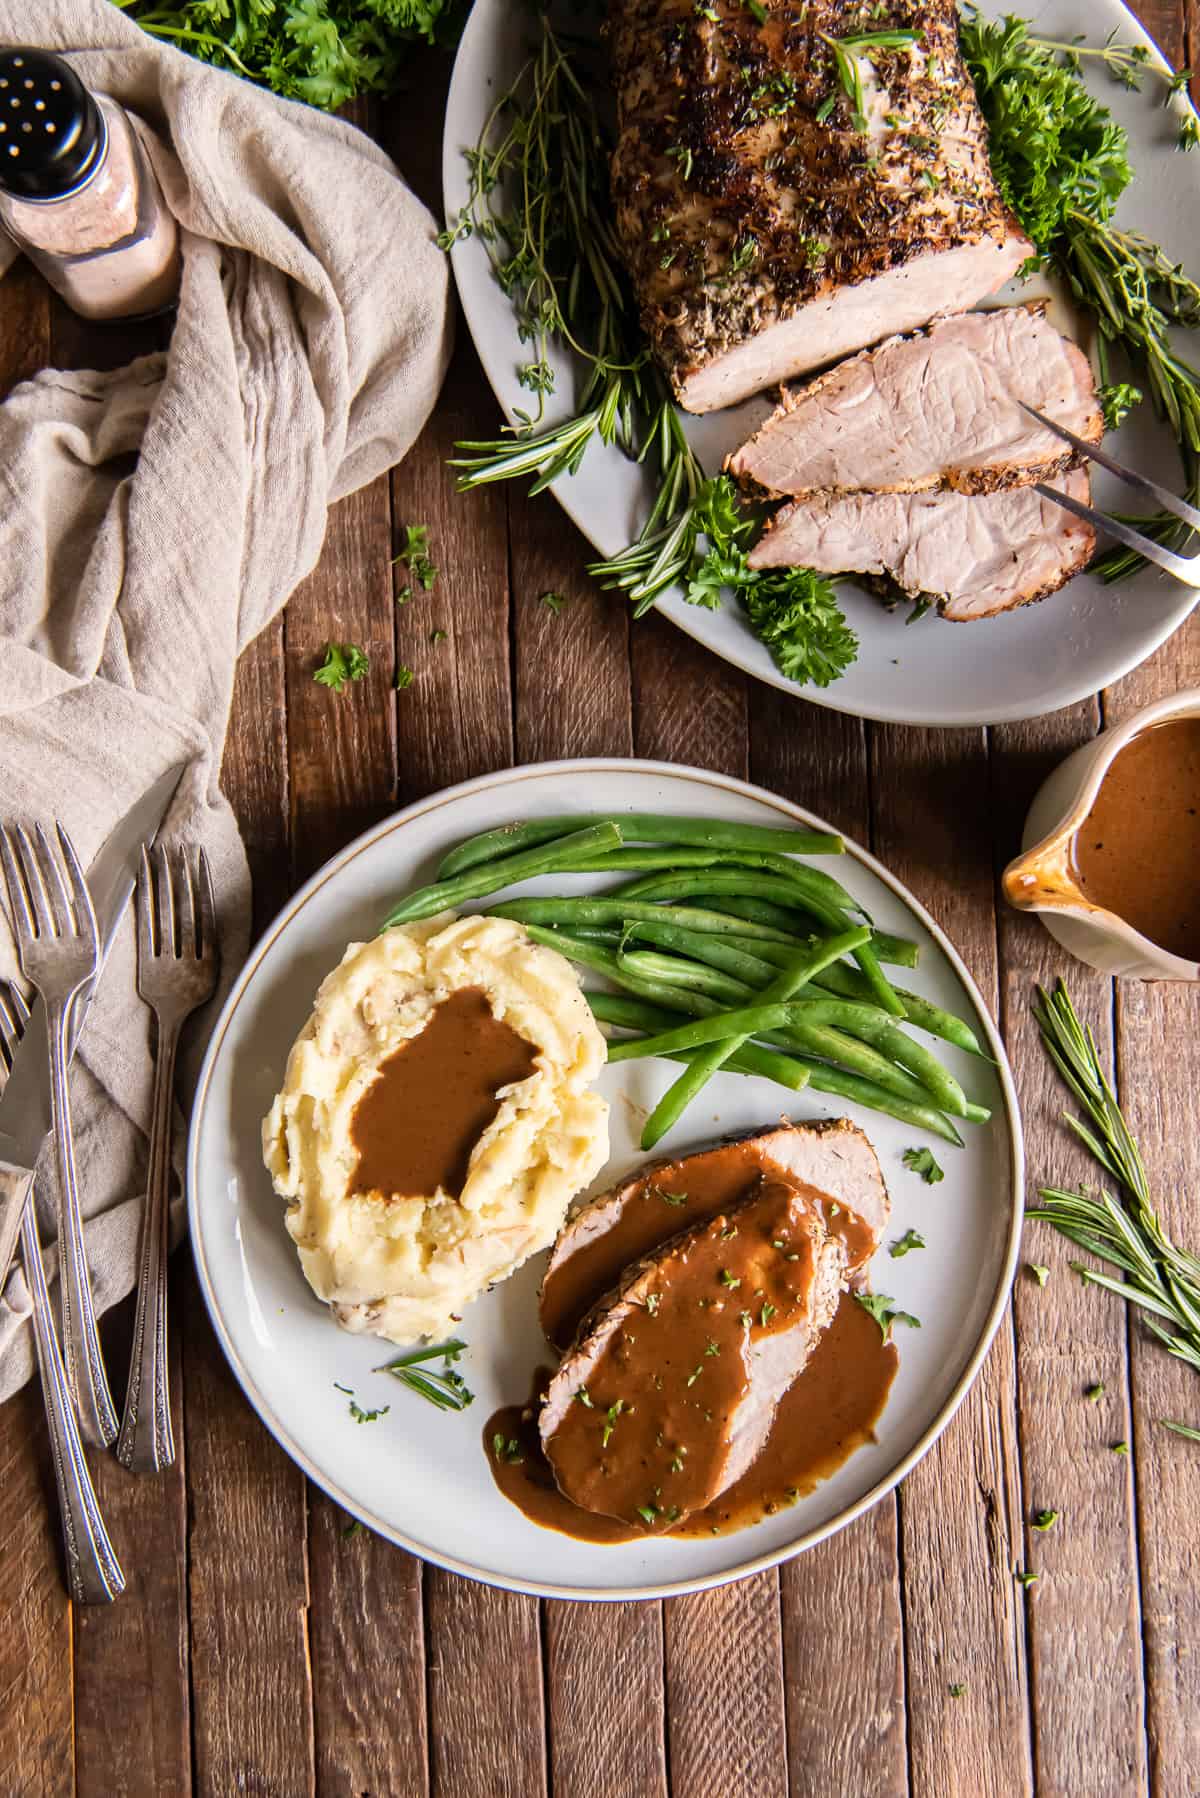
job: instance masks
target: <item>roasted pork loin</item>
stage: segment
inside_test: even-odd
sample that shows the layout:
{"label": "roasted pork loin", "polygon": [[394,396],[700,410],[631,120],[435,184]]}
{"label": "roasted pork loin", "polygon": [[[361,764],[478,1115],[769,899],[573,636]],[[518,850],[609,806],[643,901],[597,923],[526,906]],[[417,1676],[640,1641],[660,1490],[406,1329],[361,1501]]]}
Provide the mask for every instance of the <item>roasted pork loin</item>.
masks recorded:
{"label": "roasted pork loin", "polygon": [[[1093,529],[1029,486],[974,497],[957,492],[829,494],[784,507],[748,556],[751,567],[806,566],[826,574],[858,573],[886,579],[904,595],[936,602],[946,619],[969,622],[1039,600],[1060,588],[1087,565],[1096,547]],[[1050,484],[1086,503],[1091,492],[1087,470],[1076,470]]]}
{"label": "roasted pork loin", "polygon": [[749,1198],[672,1239],[628,1272],[621,1286],[597,1307],[549,1385],[538,1423],[543,1446],[561,1492],[581,1507],[656,1531],[666,1529],[712,1502],[747,1470],[767,1438],[779,1400],[800,1373],[837,1307],[846,1263],[845,1243],[827,1230],[819,1193],[781,1176],[764,1175]]}
{"label": "roasted pork loin", "polygon": [[1046,320],[1044,307],[1017,305],[947,318],[914,337],[897,338],[848,360],[807,385],[790,391],[765,425],[728,459],[729,472],[769,496],[802,495],[822,490],[914,492],[945,487],[973,495],[1054,478],[1071,467],[1075,452],[1022,409],[1029,405],[1088,442],[1100,443],[1104,423],[1088,358]]}
{"label": "roasted pork loin", "polygon": [[[618,136],[612,172],[619,235],[641,306],[645,330],[682,406],[694,412],[713,411],[945,313],[964,310],[997,289],[1032,252],[996,189],[987,158],[986,129],[958,45],[956,0],[884,0],[869,9],[846,0],[708,0],[611,0],[610,37],[618,103]],[[866,108],[857,122],[828,40],[895,28],[916,29],[919,41],[857,57]]]}
{"label": "roasted pork loin", "polygon": [[645,1257],[680,1230],[704,1221],[745,1197],[762,1176],[782,1176],[821,1191],[838,1211],[827,1223],[847,1241],[847,1272],[852,1275],[874,1255],[890,1220],[890,1201],[875,1150],[865,1133],[847,1118],[801,1124],[779,1123],[683,1156],[642,1165],[627,1179],[588,1200],[570,1219],[557,1238],[542,1284],[540,1316],[547,1339],[560,1351],[569,1348],[584,1315],[605,1294],[620,1284],[628,1265]]}

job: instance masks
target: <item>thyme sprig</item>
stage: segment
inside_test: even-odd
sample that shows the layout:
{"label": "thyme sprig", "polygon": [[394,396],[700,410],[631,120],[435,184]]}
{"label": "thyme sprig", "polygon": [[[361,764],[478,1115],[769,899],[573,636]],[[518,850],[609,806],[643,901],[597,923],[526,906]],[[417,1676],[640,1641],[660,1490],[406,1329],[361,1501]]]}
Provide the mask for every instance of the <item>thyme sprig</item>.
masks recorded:
{"label": "thyme sprig", "polygon": [[1121,1279],[1083,1264],[1071,1264],[1084,1281],[1110,1290],[1142,1311],[1147,1328],[1176,1357],[1200,1372],[1200,1257],[1175,1245],[1164,1230],[1155,1211],[1143,1160],[1100,1062],[1092,1031],[1083,1027],[1061,980],[1052,995],[1041,988],[1034,1010],[1045,1048],[1085,1115],[1065,1115],[1068,1126],[1114,1183],[1118,1193],[1039,1189],[1039,1201],[1026,1215],[1046,1220],[1066,1238],[1125,1276]]}

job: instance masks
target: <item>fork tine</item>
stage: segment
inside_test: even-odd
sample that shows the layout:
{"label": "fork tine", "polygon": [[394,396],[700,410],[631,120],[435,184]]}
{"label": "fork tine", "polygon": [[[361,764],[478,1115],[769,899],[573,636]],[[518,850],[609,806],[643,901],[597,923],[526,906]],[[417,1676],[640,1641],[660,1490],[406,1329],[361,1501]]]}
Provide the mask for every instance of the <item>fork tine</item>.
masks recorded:
{"label": "fork tine", "polygon": [[1091,524],[1193,588],[1200,588],[1200,558],[1191,559],[1179,555],[1132,528],[1121,520],[1099,511],[1044,483],[1037,483],[1035,490],[1042,496]]}
{"label": "fork tine", "polygon": [[1134,489],[1157,501],[1160,506],[1195,529],[1200,531],[1200,511],[1166,488],[1120,463],[1101,447],[1090,443],[1021,401],[1024,410],[1045,428]]}
{"label": "fork tine", "polygon": [[28,940],[35,935],[35,926],[26,889],[19,857],[19,848],[15,846],[8,826],[0,828],[0,862],[2,866],[8,891],[14,931],[19,940]]}
{"label": "fork tine", "polygon": [[0,1055],[10,1073],[16,1047],[21,1035],[21,1029],[9,1003],[9,989],[5,983],[0,983]]}
{"label": "fork tine", "polygon": [[24,828],[17,825],[15,835],[26,886],[34,913],[36,934],[41,938],[52,938],[57,934],[37,854]]}
{"label": "fork tine", "polygon": [[52,915],[54,934],[61,937],[70,937],[76,933],[69,899],[59,860],[42,825],[38,823],[35,828],[37,848],[37,870],[41,877],[42,887],[48,897]]}
{"label": "fork tine", "polygon": [[217,946],[216,907],[209,862],[205,852],[202,848],[197,855],[196,877],[199,900],[200,935],[199,948],[202,959],[211,959],[215,953]]}
{"label": "fork tine", "polygon": [[137,953],[139,966],[146,960],[155,956],[157,952],[157,938],[150,857],[147,847],[143,843],[137,881]]}
{"label": "fork tine", "polygon": [[4,988],[10,1008],[15,1015],[17,1022],[19,1035],[23,1035],[30,1019],[30,1008],[19,986],[15,984],[9,984]]}
{"label": "fork tine", "polygon": [[155,879],[158,950],[160,954],[177,955],[176,921],[169,862],[165,848],[160,844],[155,844],[151,856]]}
{"label": "fork tine", "polygon": [[56,829],[63,862],[66,868],[74,914],[77,935],[94,943],[98,940],[98,928],[90,892],[72,840],[61,824],[57,822]]}
{"label": "fork tine", "polygon": [[200,952],[196,934],[196,920],[191,877],[186,849],[180,844],[176,854],[177,874],[172,886],[177,903],[179,926],[179,939],[178,952],[180,956],[189,959],[196,958]]}

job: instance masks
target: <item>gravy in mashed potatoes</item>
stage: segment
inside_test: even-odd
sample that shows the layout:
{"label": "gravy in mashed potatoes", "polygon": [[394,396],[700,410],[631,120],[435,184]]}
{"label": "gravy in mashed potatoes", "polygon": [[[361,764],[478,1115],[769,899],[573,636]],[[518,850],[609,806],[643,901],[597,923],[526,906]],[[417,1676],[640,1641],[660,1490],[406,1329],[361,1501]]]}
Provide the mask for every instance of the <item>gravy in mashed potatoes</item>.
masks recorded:
{"label": "gravy in mashed potatoes", "polygon": [[607,1105],[588,1089],[605,1062],[606,1047],[569,962],[506,919],[442,917],[388,930],[367,944],[352,944],[318,991],[312,1017],[292,1048],[283,1085],[263,1126],[264,1156],[277,1190],[288,1202],[286,1226],[296,1242],[306,1279],[343,1327],[403,1343],[450,1332],[466,1304],[554,1239],[572,1198],[595,1177],[608,1157]]}

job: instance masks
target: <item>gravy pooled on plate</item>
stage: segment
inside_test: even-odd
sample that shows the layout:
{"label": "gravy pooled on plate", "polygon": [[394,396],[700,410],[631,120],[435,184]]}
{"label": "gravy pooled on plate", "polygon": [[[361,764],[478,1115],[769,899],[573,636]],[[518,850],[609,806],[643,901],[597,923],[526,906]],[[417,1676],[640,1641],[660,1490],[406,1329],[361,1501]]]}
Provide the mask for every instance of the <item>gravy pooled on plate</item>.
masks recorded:
{"label": "gravy pooled on plate", "polygon": [[1200,961],[1200,718],[1175,718],[1153,726],[1133,737],[1118,753],[1105,774],[1096,799],[1072,840],[1072,862],[1081,893],[1092,904],[1116,915],[1157,946],[1187,960]]}

